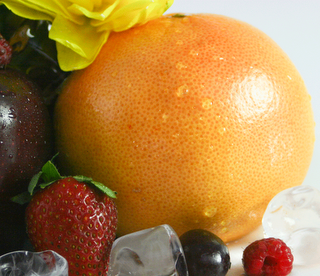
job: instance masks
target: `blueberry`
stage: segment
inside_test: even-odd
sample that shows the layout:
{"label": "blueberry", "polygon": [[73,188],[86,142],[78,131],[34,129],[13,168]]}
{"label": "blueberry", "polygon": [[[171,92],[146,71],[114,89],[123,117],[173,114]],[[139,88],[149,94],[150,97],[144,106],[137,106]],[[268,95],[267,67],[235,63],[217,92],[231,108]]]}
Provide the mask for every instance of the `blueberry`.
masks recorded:
{"label": "blueberry", "polygon": [[183,234],[180,238],[181,243],[183,248],[187,263],[189,274],[189,276],[222,276],[226,275],[231,266],[229,251],[226,245],[219,237],[212,233],[208,231],[200,229],[195,229],[187,232]]}

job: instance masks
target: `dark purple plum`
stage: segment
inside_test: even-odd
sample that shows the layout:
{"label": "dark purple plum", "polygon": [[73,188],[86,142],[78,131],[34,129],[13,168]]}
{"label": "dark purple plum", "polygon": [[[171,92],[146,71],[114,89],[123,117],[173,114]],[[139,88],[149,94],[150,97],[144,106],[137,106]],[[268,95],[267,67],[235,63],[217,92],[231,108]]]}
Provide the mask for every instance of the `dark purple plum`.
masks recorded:
{"label": "dark purple plum", "polygon": [[30,180],[35,173],[39,172],[46,161],[52,156],[53,146],[53,131],[49,113],[47,108],[42,99],[38,87],[23,74],[11,69],[2,69],[0,72],[0,201],[9,201],[11,197],[26,190]]}

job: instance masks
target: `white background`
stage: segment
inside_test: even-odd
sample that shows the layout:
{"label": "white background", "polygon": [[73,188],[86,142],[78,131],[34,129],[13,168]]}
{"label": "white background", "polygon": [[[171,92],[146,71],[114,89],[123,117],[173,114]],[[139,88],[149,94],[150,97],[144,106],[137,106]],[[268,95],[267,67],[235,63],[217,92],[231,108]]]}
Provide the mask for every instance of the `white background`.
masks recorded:
{"label": "white background", "polygon": [[[286,52],[293,62],[302,76],[309,92],[312,98],[312,103],[316,125],[316,139],[313,159],[307,176],[303,184],[315,186],[320,190],[320,0],[176,0],[171,7],[166,13],[207,13],[220,14],[235,18],[246,22],[260,29],[268,35]],[[243,275],[243,271],[241,267],[241,257],[242,251],[247,244],[263,234],[260,228],[256,232],[235,244],[230,245],[231,256],[232,260],[232,268],[228,275],[236,276]],[[320,267],[303,269],[295,266],[290,276],[316,276],[320,275]]]}

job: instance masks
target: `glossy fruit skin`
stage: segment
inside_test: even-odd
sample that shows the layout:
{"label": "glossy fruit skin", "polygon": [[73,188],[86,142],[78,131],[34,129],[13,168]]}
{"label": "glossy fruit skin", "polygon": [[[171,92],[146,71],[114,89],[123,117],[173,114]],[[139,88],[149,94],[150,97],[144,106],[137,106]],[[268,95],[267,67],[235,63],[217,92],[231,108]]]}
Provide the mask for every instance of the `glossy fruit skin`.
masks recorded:
{"label": "glossy fruit skin", "polygon": [[292,254],[291,249],[280,239],[271,237],[255,241],[246,247],[243,253],[242,262],[247,276],[285,276],[290,274],[292,270],[294,258]]}
{"label": "glossy fruit skin", "polygon": [[36,251],[51,250],[55,251],[67,259],[69,266],[69,275],[105,275],[108,269],[109,255],[115,236],[117,224],[117,211],[116,206],[113,200],[105,194],[93,187],[83,182],[79,182],[72,177],[68,177],[59,180],[39,191],[35,193],[27,207],[26,214],[27,231],[31,243]]}
{"label": "glossy fruit skin", "polygon": [[189,230],[199,228],[213,232],[226,242],[240,238],[260,225],[263,214],[268,203],[276,194],[285,189],[302,183],[311,162],[315,137],[314,132],[315,127],[310,98],[300,74],[284,52],[266,35],[250,25],[224,16],[202,14],[182,17],[165,16],[129,30],[111,34],[96,60],[86,69],[74,72],[64,84],[55,107],[56,142],[60,161],[67,175],[83,174],[103,183],[119,193],[117,202],[119,218],[118,236],[166,223],[172,226],[179,236]]}
{"label": "glossy fruit skin", "polygon": [[7,201],[13,196],[26,190],[30,180],[34,174],[38,172],[46,161],[51,158],[53,149],[53,131],[52,122],[48,110],[41,97],[38,87],[23,74],[11,69],[2,69],[0,72],[0,168],[0,200]]}
{"label": "glossy fruit skin", "polygon": [[222,276],[226,275],[231,266],[229,251],[226,245],[219,237],[208,231],[200,229],[194,229],[196,230],[191,230],[183,234],[180,238],[181,243],[185,254],[188,270],[190,276]]}

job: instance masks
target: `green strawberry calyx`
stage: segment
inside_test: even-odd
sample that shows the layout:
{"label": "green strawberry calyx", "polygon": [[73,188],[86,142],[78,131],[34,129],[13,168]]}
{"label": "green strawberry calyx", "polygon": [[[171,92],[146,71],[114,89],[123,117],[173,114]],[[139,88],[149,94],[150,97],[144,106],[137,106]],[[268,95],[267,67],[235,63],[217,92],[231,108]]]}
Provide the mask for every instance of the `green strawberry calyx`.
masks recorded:
{"label": "green strawberry calyx", "polygon": [[[62,176],[55,165],[54,166],[53,159],[58,155],[56,154],[53,158],[45,163],[42,168],[41,171],[34,175],[31,180],[28,187],[28,191],[24,192],[13,197],[12,200],[13,201],[20,204],[24,204],[29,202],[36,191],[40,189],[43,189],[57,181],[71,176]],[[80,182],[83,182],[87,184],[92,185],[107,195],[112,198],[116,198],[116,192],[111,190],[103,184],[99,182],[93,180],[92,178],[80,175],[72,176],[75,179]]]}

